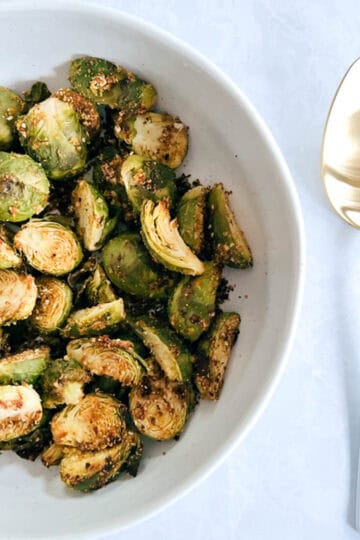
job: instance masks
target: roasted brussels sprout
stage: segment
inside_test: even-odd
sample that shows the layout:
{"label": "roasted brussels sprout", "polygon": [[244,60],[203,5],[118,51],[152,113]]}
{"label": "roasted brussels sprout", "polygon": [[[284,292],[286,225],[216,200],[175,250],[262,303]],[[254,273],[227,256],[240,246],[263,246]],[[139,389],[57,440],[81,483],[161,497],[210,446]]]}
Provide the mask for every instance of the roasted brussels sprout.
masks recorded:
{"label": "roasted brussels sprout", "polygon": [[221,278],[221,271],[218,266],[211,262],[204,262],[205,272],[200,276],[193,277],[187,276],[183,277],[174,290],[169,300],[168,309],[170,322],[176,332],[191,341],[195,341],[199,338],[201,334],[209,328],[211,321],[215,314],[216,294]]}
{"label": "roasted brussels sprout", "polygon": [[21,250],[30,265],[41,272],[56,276],[60,276],[71,272],[81,261],[83,257],[81,246],[75,234],[68,228],[56,222],[44,220],[32,220],[25,224],[15,236],[14,240],[14,244],[17,249]]}
{"label": "roasted brussels sprout", "polygon": [[131,146],[135,153],[149,159],[154,160],[173,169],[179,167],[184,159],[187,152],[188,144],[188,139],[187,128],[180,120],[169,115],[150,112],[132,117],[129,117],[121,112],[115,117],[115,126],[114,128],[115,136],[120,140]]}
{"label": "roasted brussels sprout", "polygon": [[104,268],[108,277],[120,290],[132,295],[147,298],[152,298],[156,299],[166,297],[169,291],[174,286],[174,280],[170,275],[166,273],[152,261],[138,233],[122,233],[109,241],[103,249],[102,254]]}
{"label": "roasted brussels sprout", "polygon": [[185,243],[179,233],[176,219],[171,220],[169,209],[166,201],[160,201],[156,206],[152,200],[147,200],[143,205],[141,213],[141,225],[144,242],[153,258],[170,270],[182,273],[188,275],[201,275],[204,271],[204,265]]}
{"label": "roasted brussels sprout", "polygon": [[51,439],[51,433],[49,423],[50,418],[52,413],[49,411],[44,411],[40,422],[33,431],[25,435],[9,441],[0,443],[0,450],[12,450],[20,457],[28,460],[35,461],[40,454],[49,443]]}
{"label": "roasted brussels sprout", "polygon": [[15,123],[19,134],[20,142],[30,156],[42,165],[49,178],[56,180],[75,176],[83,170],[87,161],[87,148],[88,136],[85,129],[81,124],[79,116],[71,104],[67,103],[56,97],[52,96],[44,101],[33,106],[26,115],[19,117]]}
{"label": "roasted brussels sprout", "polygon": [[211,236],[213,240],[213,246],[215,259],[218,263],[237,268],[247,268],[253,265],[253,261],[252,254],[243,232],[238,226],[234,215],[230,206],[229,197],[222,184],[216,184],[210,191],[208,200],[210,217],[209,227]]}
{"label": "roasted brussels sprout", "polygon": [[90,381],[91,377],[79,363],[74,360],[65,360],[60,358],[52,361],[48,366],[43,375],[42,382],[42,396],[43,406],[47,409],[55,408],[61,405],[69,405],[78,403],[84,396],[84,385]]}
{"label": "roasted brussels sprout", "polygon": [[4,385],[0,387],[0,442],[6,442],[23,436],[34,430],[40,423],[43,414],[40,397],[36,391],[32,387],[23,385],[21,386]]}
{"label": "roasted brussels sprout", "polygon": [[95,451],[110,447],[120,443],[126,431],[125,413],[126,407],[118,401],[108,395],[97,393],[99,394],[88,394],[78,403],[74,405],[68,405],[54,416],[51,422],[51,429],[55,444],[75,447],[82,451]]}
{"label": "roasted brussels sprout", "polygon": [[0,221],[20,222],[24,221],[32,216],[41,212],[47,204],[49,193],[49,182],[41,166],[35,162],[28,156],[14,153],[0,152]]}
{"label": "roasted brussels sprout", "polygon": [[29,317],[33,310],[36,302],[37,294],[37,289],[34,278],[30,275],[18,274],[14,271],[10,270],[0,270],[0,326],[10,324],[16,321],[25,319]]}
{"label": "roasted brussels sprout", "polygon": [[64,102],[69,103],[78,114],[81,122],[91,140],[100,132],[100,115],[94,103],[79,93],[70,88],[61,88],[52,95]]}
{"label": "roasted brussels sprout", "polygon": [[178,381],[185,381],[191,378],[193,357],[174,331],[164,324],[149,316],[145,316],[136,320],[132,324],[134,330],[151,352],[161,367],[166,376],[171,380]]}
{"label": "roasted brussels sprout", "polygon": [[93,306],[98,304],[112,302],[116,300],[116,296],[114,292],[113,288],[110,282],[107,278],[105,273],[101,265],[97,264],[93,274],[86,280],[85,293],[88,300]]}
{"label": "roasted brussels sprout", "polygon": [[89,371],[93,374],[97,375],[110,377],[125,386],[132,386],[138,383],[143,372],[144,361],[135,351],[133,345],[130,341],[124,341],[120,339],[111,339],[107,336],[100,336],[96,338],[84,338],[70,341],[67,347],[67,357],[71,360],[75,360],[84,366]]}
{"label": "roasted brussels sprout", "polygon": [[138,155],[132,154],[123,162],[121,169],[121,179],[124,184],[128,198],[132,204],[134,213],[139,214],[144,200],[148,199],[156,202],[160,200],[165,200],[170,207],[175,199],[176,195],[175,174],[171,169],[161,164],[154,161],[150,161]]}
{"label": "roasted brussels sprout", "polygon": [[127,461],[133,462],[135,454],[139,462],[142,452],[142,445],[138,434],[131,432],[126,432],[120,444],[95,452],[83,452],[76,449],[67,449],[60,463],[60,475],[62,480],[70,487],[82,492],[88,492],[98,489],[115,480],[123,470],[127,468]]}
{"label": "roasted brussels sprout", "polygon": [[65,322],[70,312],[72,305],[72,291],[68,285],[58,279],[50,277],[42,277],[36,280],[36,284],[38,289],[38,295],[36,304],[31,316],[31,324],[41,332],[46,333],[53,332],[59,329]]}
{"label": "roasted brussels sprout", "polygon": [[43,346],[35,349],[29,349],[17,354],[11,355],[0,359],[0,384],[5,384],[24,383],[33,384],[37,381],[44,371],[50,358],[50,351],[48,347]]}
{"label": "roasted brussels sprout", "polygon": [[9,236],[5,228],[0,225],[0,269],[7,269],[20,267],[22,263],[22,259],[16,252],[12,246],[10,241]]}
{"label": "roasted brussels sprout", "polygon": [[22,112],[24,104],[23,100],[14,92],[7,88],[0,86],[0,150],[7,150],[11,147],[14,140],[14,131],[15,133],[14,124],[16,119]]}
{"label": "roasted brussels sprout", "polygon": [[219,314],[214,321],[209,332],[200,342],[197,349],[198,358],[197,371],[195,379],[196,385],[199,391],[201,398],[209,400],[218,400],[224,381],[224,375],[230,356],[233,345],[239,331],[240,317],[237,313],[231,312]]}
{"label": "roasted brussels sprout", "polygon": [[109,219],[109,212],[107,204],[105,200],[95,187],[84,179],[80,179],[77,184],[72,194],[72,201],[74,206],[74,210],[77,221],[77,232],[81,239],[85,248],[89,251],[95,251],[101,247],[107,236],[112,230],[116,223],[116,219]]}
{"label": "roasted brussels sprout", "polygon": [[183,430],[188,414],[188,389],[186,385],[175,381],[171,381],[165,378],[154,379],[144,375],[139,385],[131,390],[129,398],[129,410],[135,425],[139,432],[148,437],[158,440],[168,440],[178,435]]}
{"label": "roasted brussels sprout", "polygon": [[185,193],[179,202],[177,210],[177,217],[179,232],[186,244],[193,250],[195,254],[199,255],[204,247],[204,229],[205,221],[206,201],[208,189],[202,186],[196,186]]}
{"label": "roasted brussels sprout", "polygon": [[112,327],[125,319],[124,303],[122,299],[118,299],[114,301],[97,305],[92,307],[79,310],[72,313],[67,320],[66,326],[63,328],[62,333],[65,337],[71,338],[72,337],[93,336],[103,334],[109,331]]}
{"label": "roasted brussels sprout", "polygon": [[74,88],[89,99],[96,103],[106,105],[113,109],[124,109],[133,113],[140,112],[144,112],[152,108],[156,101],[157,94],[155,88],[150,84],[139,79],[132,73],[104,59],[92,57],[82,57],[72,61],[69,73],[69,80]]}

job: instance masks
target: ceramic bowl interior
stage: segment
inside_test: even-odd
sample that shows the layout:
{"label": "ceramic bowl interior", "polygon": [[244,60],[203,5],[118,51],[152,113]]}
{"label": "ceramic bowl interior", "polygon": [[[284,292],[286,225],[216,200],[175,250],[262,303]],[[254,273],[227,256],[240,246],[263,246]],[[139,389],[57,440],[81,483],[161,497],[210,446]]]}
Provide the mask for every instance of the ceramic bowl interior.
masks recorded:
{"label": "ceramic bowl interior", "polygon": [[219,403],[201,403],[178,443],[146,443],[145,457],[136,480],[124,478],[93,494],[81,495],[67,490],[60,481],[56,469],[46,470],[40,462],[30,463],[10,454],[1,456],[0,481],[1,537],[11,539],[92,538],[130,525],[157,511],[182,494],[210,472],[245,434],[266,404],[280,376],[293,332],[301,288],[302,263],[301,216],[292,181],[284,161],[266,126],[248,101],[230,81],[197,53],[163,32],[118,12],[81,4],[26,2],[0,6],[0,84],[22,91],[37,79],[45,80],[52,90],[67,84],[67,71],[71,57],[87,54],[108,58],[135,71],[156,85],[159,95],[159,109],[178,115],[190,127],[191,145],[183,170],[208,184],[221,180],[232,193],[231,200],[239,222],[244,229],[253,250],[255,265],[251,271],[226,271],[226,277],[236,286],[225,308],[240,311],[242,318],[241,332],[235,347]]}

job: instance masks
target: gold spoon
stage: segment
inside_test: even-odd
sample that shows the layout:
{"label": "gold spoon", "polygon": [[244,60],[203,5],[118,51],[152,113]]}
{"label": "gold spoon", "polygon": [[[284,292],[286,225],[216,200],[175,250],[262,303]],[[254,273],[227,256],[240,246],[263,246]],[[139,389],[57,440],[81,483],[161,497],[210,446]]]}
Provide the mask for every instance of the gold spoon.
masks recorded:
{"label": "gold spoon", "polygon": [[350,67],[340,84],[331,106],[328,116],[323,136],[321,170],[323,180],[326,193],[333,208],[345,221],[356,228],[360,228],[360,57]]}
{"label": "gold spoon", "polygon": [[[340,84],[329,111],[323,137],[321,161],[321,171],[325,189],[330,203],[339,216],[352,226],[360,229],[360,57],[351,65]],[[359,460],[356,490],[355,523],[356,529],[360,532],[360,453]]]}

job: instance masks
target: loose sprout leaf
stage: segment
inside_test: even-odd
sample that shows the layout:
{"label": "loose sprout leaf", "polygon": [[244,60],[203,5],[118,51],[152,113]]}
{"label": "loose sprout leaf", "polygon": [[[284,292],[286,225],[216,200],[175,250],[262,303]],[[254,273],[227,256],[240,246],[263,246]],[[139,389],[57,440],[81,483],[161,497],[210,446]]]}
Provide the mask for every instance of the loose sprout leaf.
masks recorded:
{"label": "loose sprout leaf", "polygon": [[41,102],[50,97],[51,93],[45,83],[41,81],[37,81],[32,85],[30,89],[24,92],[25,110],[24,112],[28,112],[34,105]]}

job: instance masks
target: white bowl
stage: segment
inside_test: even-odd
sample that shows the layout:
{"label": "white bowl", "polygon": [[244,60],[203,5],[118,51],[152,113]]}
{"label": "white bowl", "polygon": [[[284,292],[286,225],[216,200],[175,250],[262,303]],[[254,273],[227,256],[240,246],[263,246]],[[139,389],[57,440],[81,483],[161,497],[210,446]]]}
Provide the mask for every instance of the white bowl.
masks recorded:
{"label": "white bowl", "polygon": [[43,78],[53,90],[65,84],[69,61],[75,55],[89,54],[104,57],[129,67],[154,83],[158,90],[160,108],[178,115],[190,126],[191,148],[183,170],[209,183],[221,180],[232,193],[232,204],[253,249],[255,265],[250,271],[227,271],[226,276],[237,286],[225,308],[238,310],[242,317],[241,330],[226,377],[226,381],[219,403],[200,403],[179,442],[147,444],[144,460],[136,479],[122,479],[91,495],[79,495],[64,488],[55,469],[46,470],[40,462],[30,463],[11,455],[2,454],[0,477],[1,539],[91,538],[126,527],[155,513],[185,493],[213,470],[245,435],[264,409],[281,375],[292,338],[302,289],[303,261],[302,219],[296,192],[286,164],[268,129],[249,101],[229,79],[198,53],[161,30],[120,12],[91,5],[51,1],[2,4],[0,8],[0,84],[22,91],[33,81]]}

